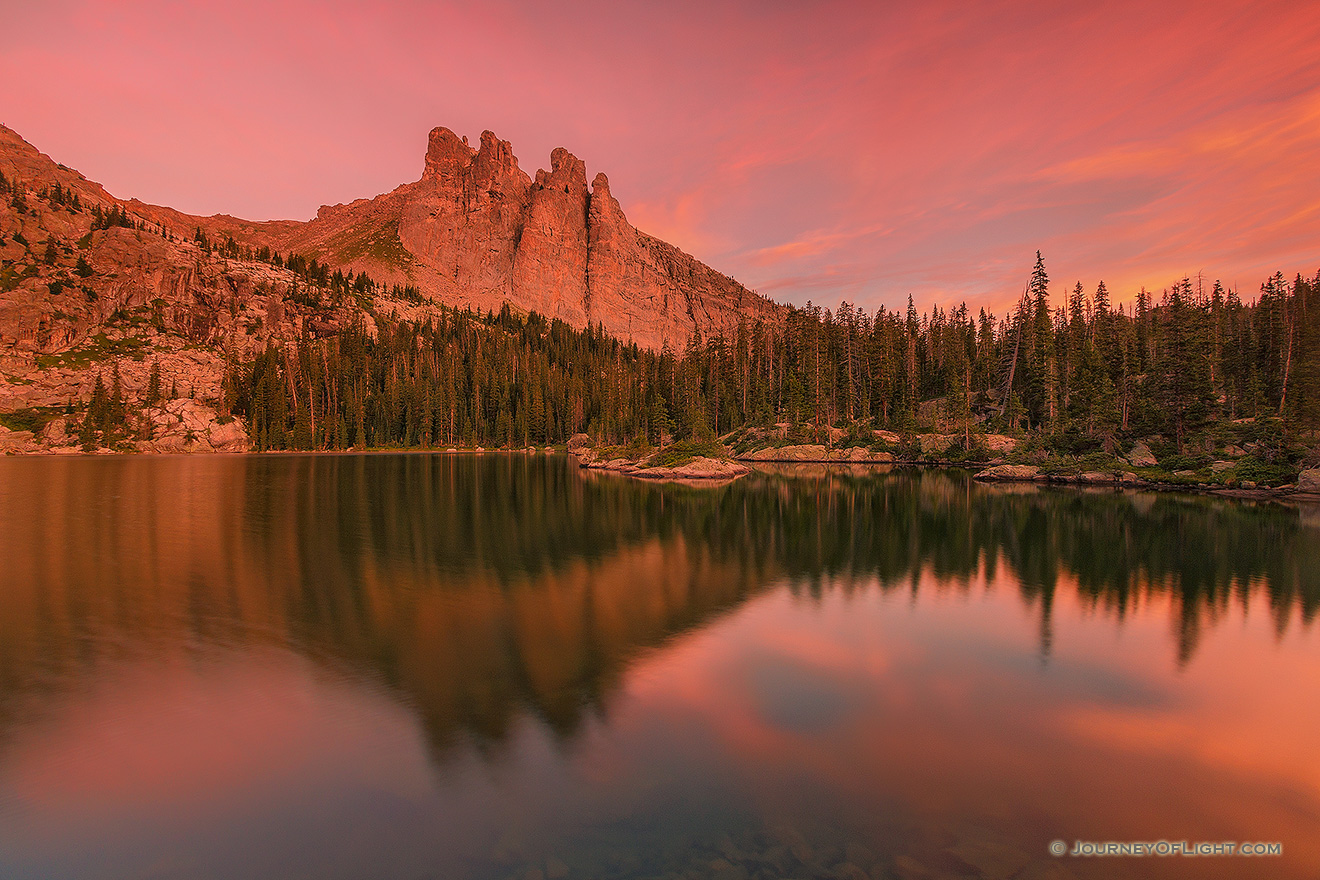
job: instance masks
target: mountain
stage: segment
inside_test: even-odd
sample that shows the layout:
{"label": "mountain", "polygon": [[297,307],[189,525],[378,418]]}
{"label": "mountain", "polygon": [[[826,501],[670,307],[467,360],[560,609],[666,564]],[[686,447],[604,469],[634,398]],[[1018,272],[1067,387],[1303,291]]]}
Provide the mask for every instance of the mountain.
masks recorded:
{"label": "mountain", "polygon": [[132,213],[178,230],[199,227],[214,239],[228,236],[245,245],[297,253],[337,269],[366,274],[385,283],[416,287],[429,301],[496,311],[506,302],[520,311],[534,311],[577,327],[600,324],[612,335],[658,351],[664,344],[680,352],[693,334],[732,333],[740,320],[775,320],[781,308],[671,245],[633,228],[610,191],[607,175],[598,173],[588,188],[585,163],[561,147],[551,153],[549,170],[537,170],[534,179],[521,170],[510,144],[486,130],[477,149],[445,127],[430,131],[421,178],[378,197],[322,208],[311,222],[246,222],[223,216],[200,218],[132,201],[126,205]]}
{"label": "mountain", "polygon": [[141,415],[152,422],[144,450],[247,448],[243,426],[217,411],[226,364],[250,359],[270,345],[285,346],[302,337],[334,335],[350,325],[372,328],[380,315],[423,322],[450,307],[541,313],[577,328],[601,326],[610,334],[644,348],[682,351],[695,332],[703,338],[735,332],[740,322],[779,322],[785,310],[628,222],[603,173],[587,185],[585,164],[561,147],[533,179],[520,169],[510,144],[485,131],[477,148],[444,127],[430,132],[421,178],[377,197],[321,208],[311,221],[249,221],[223,215],[201,217],[112,195],[98,184],[44,155],[9,128],[0,125],[0,451],[64,443],[57,411],[79,411],[99,392],[109,400],[116,382],[125,405],[153,404]]}

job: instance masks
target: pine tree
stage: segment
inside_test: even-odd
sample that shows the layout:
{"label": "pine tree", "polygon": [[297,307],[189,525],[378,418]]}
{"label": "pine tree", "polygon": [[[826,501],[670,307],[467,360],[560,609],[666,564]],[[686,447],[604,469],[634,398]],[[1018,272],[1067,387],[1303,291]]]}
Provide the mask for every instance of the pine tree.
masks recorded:
{"label": "pine tree", "polygon": [[109,424],[108,420],[110,399],[101,373],[98,372],[93,389],[93,393],[88,408],[86,418],[89,430],[99,435],[107,429]]}
{"label": "pine tree", "polygon": [[1314,279],[1308,280],[1298,276],[1294,283],[1291,307],[1294,328],[1293,361],[1288,391],[1286,415],[1291,427],[1305,431],[1314,431],[1320,427],[1320,272]]}
{"label": "pine tree", "polygon": [[1160,351],[1158,397],[1162,409],[1171,424],[1174,441],[1180,453],[1189,435],[1202,427],[1210,415],[1215,400],[1210,379],[1210,360],[1205,331],[1203,310],[1194,303],[1190,279],[1185,278],[1174,286],[1167,302],[1164,332],[1164,344]]}
{"label": "pine tree", "polygon": [[1058,389],[1057,366],[1053,324],[1049,302],[1048,279],[1042,255],[1037,250],[1037,257],[1028,290],[1032,306],[1032,318],[1030,326],[1025,399],[1030,422],[1037,428],[1047,428],[1053,425],[1056,413],[1056,396]]}
{"label": "pine tree", "polygon": [[158,360],[152,364],[149,376],[148,386],[146,394],[145,401],[148,406],[153,406],[159,403],[162,391],[161,387],[162,381],[160,366]]}

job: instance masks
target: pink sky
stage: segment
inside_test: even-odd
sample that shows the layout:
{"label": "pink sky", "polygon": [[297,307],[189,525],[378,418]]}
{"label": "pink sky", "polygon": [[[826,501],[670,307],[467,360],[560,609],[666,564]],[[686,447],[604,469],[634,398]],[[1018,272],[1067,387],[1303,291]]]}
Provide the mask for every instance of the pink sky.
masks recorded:
{"label": "pink sky", "polygon": [[509,141],[530,174],[561,144],[606,174],[633,222],[777,300],[898,307],[913,293],[922,307],[960,301],[1000,308],[1020,292],[1038,248],[1045,253],[1058,303],[1078,279],[1090,290],[1102,277],[1121,299],[1201,271],[1252,294],[1267,275],[1320,269],[1320,14],[1313,2],[1195,3],[602,3],[123,3],[46,0],[41,3],[6,2],[0,50],[0,119],[49,155],[105,184],[111,192],[202,214],[222,212],[255,219],[311,217],[318,206],[376,194],[419,176],[428,129],[441,124],[474,138],[487,127]]}

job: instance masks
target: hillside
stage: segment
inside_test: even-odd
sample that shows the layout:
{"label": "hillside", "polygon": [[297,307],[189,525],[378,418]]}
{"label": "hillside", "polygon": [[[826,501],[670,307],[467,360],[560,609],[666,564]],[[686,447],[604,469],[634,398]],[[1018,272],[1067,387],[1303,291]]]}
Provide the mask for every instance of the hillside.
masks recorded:
{"label": "hillside", "polygon": [[322,208],[311,222],[250,222],[224,216],[201,218],[133,201],[126,205],[132,213],[177,230],[199,228],[216,241],[231,236],[240,244],[298,254],[345,272],[364,273],[383,283],[416,288],[428,302],[497,312],[506,301],[517,311],[535,311],[578,328],[598,324],[620,339],[648,348],[681,350],[696,330],[704,337],[734,330],[739,320],[774,319],[783,309],[681,251],[631,227],[602,172],[588,186],[585,163],[561,147],[551,153],[549,168],[530,177],[521,169],[510,144],[485,131],[477,148],[442,126],[430,132],[421,178],[380,196]]}
{"label": "hillside", "polygon": [[[15,132],[0,125],[0,414],[9,413],[6,446],[16,449],[61,442],[62,417],[94,401],[99,378],[106,402],[119,393],[118,409],[144,406],[136,449],[246,449],[246,434],[223,410],[225,363],[249,362],[269,346],[284,347],[301,338],[334,336],[351,325],[374,335],[377,316],[390,315],[420,323],[437,318],[447,307],[499,311],[506,302],[518,313],[534,311],[577,328],[600,326],[623,341],[681,351],[696,331],[704,337],[734,331],[740,320],[779,319],[782,309],[674,248],[631,227],[600,173],[588,189],[584,163],[560,148],[533,180],[520,170],[509,144],[486,132],[475,149],[445,128],[431,131],[421,178],[378,197],[320,209],[314,220],[253,222],[222,215],[204,218],[118,196],[38,151]],[[26,427],[45,431],[42,436],[27,436]]]}

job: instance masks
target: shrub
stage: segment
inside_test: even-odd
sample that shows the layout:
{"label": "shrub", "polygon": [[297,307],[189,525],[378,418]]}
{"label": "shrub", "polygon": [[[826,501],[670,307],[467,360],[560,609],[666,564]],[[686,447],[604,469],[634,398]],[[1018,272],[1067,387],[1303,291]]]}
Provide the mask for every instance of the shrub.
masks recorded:
{"label": "shrub", "polygon": [[1071,430],[1048,439],[1048,443],[1056,452],[1067,455],[1082,456],[1101,451],[1104,445],[1104,438],[1077,431]]}
{"label": "shrub", "polygon": [[1260,485],[1276,486],[1292,481],[1296,475],[1296,469],[1286,463],[1280,462],[1269,462],[1255,455],[1248,455],[1238,461],[1233,472],[1235,477],[1241,481],[1252,481]]}
{"label": "shrub", "polygon": [[680,441],[672,444],[654,456],[647,464],[651,467],[674,467],[686,463],[699,456],[717,458],[725,456],[724,449],[719,443],[712,441],[698,442],[694,441],[688,442]]}
{"label": "shrub", "polygon": [[1204,453],[1194,454],[1175,454],[1163,456],[1158,456],[1159,464],[1162,469],[1171,472],[1187,470],[1196,471],[1208,466],[1211,460],[1210,456]]}

